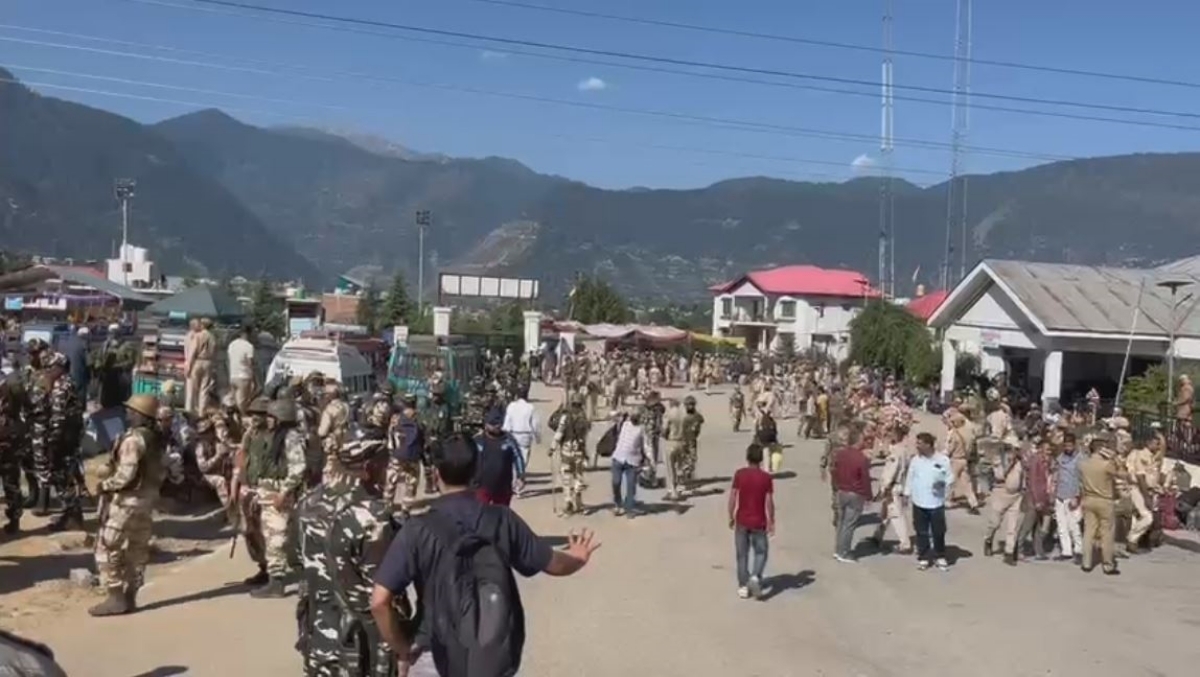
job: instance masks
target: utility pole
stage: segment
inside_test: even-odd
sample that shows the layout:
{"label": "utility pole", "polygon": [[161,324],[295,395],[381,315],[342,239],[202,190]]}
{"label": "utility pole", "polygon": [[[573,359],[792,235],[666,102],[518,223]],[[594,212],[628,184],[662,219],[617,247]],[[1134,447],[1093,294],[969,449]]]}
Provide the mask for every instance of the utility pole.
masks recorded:
{"label": "utility pole", "polygon": [[431,212],[428,210],[417,210],[415,216],[415,222],[418,230],[419,248],[418,273],[418,316],[423,318],[424,298],[423,288],[424,282],[424,264],[425,260],[424,249],[424,243],[425,233],[431,223]]}
{"label": "utility pole", "polygon": [[129,212],[130,203],[135,195],[136,183],[134,179],[123,178],[114,180],[114,195],[121,205],[122,217],[122,234],[121,245],[118,258],[122,267],[122,283],[128,287],[129,262],[127,260],[128,252],[128,234]]}
{"label": "utility pole", "polygon": [[1169,289],[1171,296],[1168,333],[1169,342],[1168,349],[1168,403],[1174,405],[1174,389],[1175,377],[1174,373],[1175,359],[1175,346],[1176,334],[1179,322],[1177,318],[1177,311],[1180,304],[1188,300],[1189,296],[1177,301],[1176,297],[1179,289],[1190,285],[1191,282],[1183,280],[1168,280],[1156,283],[1158,287]]}
{"label": "utility pole", "polygon": [[892,0],[884,0],[884,10],[882,22],[884,54],[881,81],[882,91],[881,116],[880,163],[883,173],[883,179],[880,184],[879,281],[881,291],[885,297],[895,297],[895,252],[896,246],[893,185],[894,115],[893,86],[893,31]]}

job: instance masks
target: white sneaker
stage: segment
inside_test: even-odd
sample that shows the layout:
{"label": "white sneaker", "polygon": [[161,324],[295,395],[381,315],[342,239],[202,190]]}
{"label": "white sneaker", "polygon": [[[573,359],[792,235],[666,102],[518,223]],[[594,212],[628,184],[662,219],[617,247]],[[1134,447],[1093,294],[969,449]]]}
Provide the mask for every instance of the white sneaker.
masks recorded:
{"label": "white sneaker", "polygon": [[750,590],[746,587],[739,587],[737,593],[738,597],[742,599],[749,599],[750,595]]}
{"label": "white sneaker", "polygon": [[926,571],[930,566],[929,562],[920,559],[917,563],[917,569],[920,571]]}
{"label": "white sneaker", "polygon": [[857,563],[855,559],[843,556],[839,554],[835,554],[834,559],[842,563]]}
{"label": "white sneaker", "polygon": [[936,567],[941,571],[949,571],[949,565],[947,561],[943,558],[938,558],[935,563]]}
{"label": "white sneaker", "polygon": [[762,598],[762,588],[760,578],[753,576],[749,580],[749,584],[748,586],[750,594],[756,599]]}

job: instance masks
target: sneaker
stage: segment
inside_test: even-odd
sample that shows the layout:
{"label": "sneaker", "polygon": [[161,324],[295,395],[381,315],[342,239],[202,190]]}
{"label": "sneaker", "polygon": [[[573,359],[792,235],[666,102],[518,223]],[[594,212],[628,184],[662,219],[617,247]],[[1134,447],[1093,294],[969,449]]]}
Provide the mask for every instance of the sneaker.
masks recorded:
{"label": "sneaker", "polygon": [[762,595],[762,588],[760,578],[752,576],[749,580],[749,584],[748,586],[751,596],[757,599],[761,599]]}
{"label": "sneaker", "polygon": [[620,507],[616,507],[618,508],[614,508],[613,514],[618,517],[622,516],[625,514],[625,510]]}
{"label": "sneaker", "polygon": [[750,590],[746,587],[739,587],[737,593],[738,597],[742,599],[750,599]]}
{"label": "sneaker", "polygon": [[917,563],[917,569],[920,571],[926,571],[930,566],[930,562],[923,560],[919,560]]}
{"label": "sneaker", "polygon": [[949,571],[949,565],[947,561],[943,558],[938,558],[935,563],[936,567],[940,571]]}
{"label": "sneaker", "polygon": [[846,557],[839,554],[835,554],[834,559],[840,562],[845,563],[856,563],[856,560],[850,557]]}

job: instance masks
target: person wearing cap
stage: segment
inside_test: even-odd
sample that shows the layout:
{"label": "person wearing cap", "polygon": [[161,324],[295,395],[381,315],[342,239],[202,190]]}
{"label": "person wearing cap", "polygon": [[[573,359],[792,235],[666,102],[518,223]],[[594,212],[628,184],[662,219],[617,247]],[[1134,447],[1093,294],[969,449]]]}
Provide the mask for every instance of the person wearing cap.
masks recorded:
{"label": "person wearing cap", "polygon": [[95,559],[101,587],[108,593],[105,600],[89,610],[89,614],[99,617],[125,614],[135,611],[137,592],[143,584],[144,569],[149,559],[149,548],[153,523],[152,514],[164,476],[162,440],[156,425],[159,403],[153,396],[136,395],[125,403],[129,427],[115,445],[106,465],[101,469],[98,490],[106,507],[102,508],[95,552]]}
{"label": "person wearing cap", "polygon": [[492,408],[485,414],[483,430],[475,436],[474,441],[479,450],[474,486],[477,498],[483,503],[509,506],[515,489],[520,492],[524,485],[525,466],[522,451],[517,441],[503,429],[504,413],[498,408]]}
{"label": "person wearing cap", "polygon": [[584,399],[582,394],[576,393],[569,398],[569,405],[556,430],[552,450],[557,449],[559,453],[559,467],[554,470],[559,473],[560,483],[566,495],[563,515],[568,515],[583,511],[584,466],[587,457],[586,444],[591,425],[584,410]]}
{"label": "person wearing cap", "polygon": [[1119,478],[1127,476],[1116,460],[1115,444],[1110,435],[1094,436],[1089,445],[1090,453],[1088,457],[1081,460],[1078,469],[1083,520],[1081,569],[1089,573],[1094,567],[1094,549],[1098,539],[1100,547],[1102,568],[1106,575],[1118,575],[1115,558],[1115,504],[1117,497],[1116,483]]}
{"label": "person wearing cap", "polygon": [[974,515],[979,513],[978,506],[979,502],[974,490],[968,468],[970,454],[975,441],[974,426],[968,419],[966,407],[953,412],[949,417],[949,425],[947,441],[947,454],[949,458],[952,475],[951,497],[965,497],[968,504],[968,512]]}
{"label": "person wearing cap", "polygon": [[1002,483],[988,496],[988,519],[983,547],[984,557],[990,557],[993,552],[993,541],[1002,524],[1005,531],[1005,551],[1004,562],[1011,566],[1017,566],[1018,542],[1017,536],[1022,503],[1022,489],[1024,485],[1025,473],[1024,458],[1010,447],[1002,457],[1004,460],[998,476]]}
{"label": "person wearing cap", "polygon": [[255,438],[246,453],[246,484],[254,489],[261,528],[261,545],[267,582],[249,593],[256,598],[276,598],[284,596],[284,579],[290,570],[287,547],[290,516],[294,502],[304,485],[307,470],[306,439],[297,427],[297,414],[294,400],[272,400],[267,406],[267,434]]}
{"label": "person wearing cap", "polygon": [[661,394],[656,390],[651,390],[647,395],[645,401],[640,410],[641,420],[645,432],[647,451],[646,467],[650,486],[657,486],[658,466],[662,461],[660,449],[660,440],[663,431],[665,408],[661,401]]}
{"label": "person wearing cap", "polygon": [[326,458],[325,471],[331,469],[333,459],[350,437],[351,413],[349,405],[346,401],[341,385],[337,382],[330,380],[325,383],[324,390],[324,396],[325,404],[321,411],[316,430],[316,434]]}
{"label": "person wearing cap", "polygon": [[[1160,436],[1145,436],[1127,458],[1126,462],[1132,485],[1130,497],[1135,511],[1140,514],[1150,515],[1149,505],[1153,504],[1156,496],[1162,491],[1160,477],[1160,462],[1157,454],[1161,449]],[[1142,538],[1150,529],[1153,523],[1152,519],[1137,523],[1130,529],[1127,540],[1127,552],[1136,553]]]}
{"label": "person wearing cap", "polygon": [[51,531],[60,531],[71,527],[82,528],[83,522],[79,491],[74,464],[80,463],[80,447],[83,419],[83,404],[71,380],[67,375],[68,361],[62,353],[49,352],[41,356],[43,370],[32,394],[29,420],[35,468],[40,486],[37,507],[44,514],[47,508],[50,486],[58,494],[63,504],[63,512],[51,526]]}
{"label": "person wearing cap", "polygon": [[419,486],[422,458],[424,454],[425,441],[417,417],[418,398],[413,394],[405,394],[402,399],[401,409],[388,437],[391,452],[387,470],[384,496],[388,500],[394,501],[398,490],[403,487],[400,493],[401,512],[407,515],[416,499]]}
{"label": "person wearing cap", "polygon": [[681,427],[681,435],[679,439],[681,446],[680,463],[677,469],[677,479],[686,492],[689,483],[694,479],[694,475],[698,462],[698,442],[705,417],[696,410],[697,403],[695,397],[688,395],[684,400],[684,409]]}
{"label": "person wearing cap", "polygon": [[[400,528],[384,488],[389,456],[385,439],[348,440],[331,454],[325,481],[299,501],[296,510],[303,569],[300,586],[299,640],[296,645],[303,658],[306,675],[344,675],[360,676],[384,674],[392,661],[390,650],[382,642],[369,612],[373,575],[386,548]],[[412,613],[405,596],[398,597],[399,613],[407,619]]]}
{"label": "person wearing cap", "polygon": [[261,396],[252,400],[247,408],[244,430],[233,457],[230,494],[232,503],[229,508],[230,518],[239,525],[238,531],[244,538],[248,555],[258,566],[258,572],[242,582],[246,585],[256,587],[266,584],[269,579],[266,567],[265,546],[262,538],[261,517],[253,487],[246,484],[249,450],[268,445],[271,435],[267,428],[266,417],[269,400]]}

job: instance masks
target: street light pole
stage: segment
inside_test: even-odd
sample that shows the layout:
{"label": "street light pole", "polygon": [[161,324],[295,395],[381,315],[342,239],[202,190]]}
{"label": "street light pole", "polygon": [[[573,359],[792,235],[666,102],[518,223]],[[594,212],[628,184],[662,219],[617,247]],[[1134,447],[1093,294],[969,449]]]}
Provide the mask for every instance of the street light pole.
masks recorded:
{"label": "street light pole", "polygon": [[418,210],[415,215],[415,221],[417,226],[419,243],[418,278],[418,315],[423,318],[424,296],[423,290],[424,280],[424,264],[425,260],[424,249],[424,245],[425,233],[431,222],[431,212],[428,210]]}
{"label": "street light pole", "polygon": [[122,216],[122,240],[119,258],[122,269],[122,283],[128,287],[128,263],[126,259],[128,246],[128,226],[129,204],[135,194],[136,181],[132,179],[116,179],[114,183],[114,195],[120,201]]}
{"label": "street light pole", "polygon": [[1171,297],[1169,318],[1168,337],[1169,341],[1168,350],[1168,404],[1174,404],[1174,388],[1175,378],[1174,374],[1175,348],[1175,341],[1177,329],[1177,311],[1180,301],[1176,300],[1178,289],[1191,285],[1190,281],[1176,280],[1168,280],[1157,283],[1157,286],[1170,290]]}

